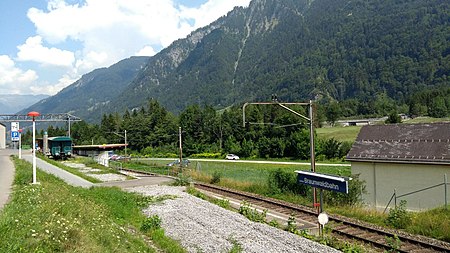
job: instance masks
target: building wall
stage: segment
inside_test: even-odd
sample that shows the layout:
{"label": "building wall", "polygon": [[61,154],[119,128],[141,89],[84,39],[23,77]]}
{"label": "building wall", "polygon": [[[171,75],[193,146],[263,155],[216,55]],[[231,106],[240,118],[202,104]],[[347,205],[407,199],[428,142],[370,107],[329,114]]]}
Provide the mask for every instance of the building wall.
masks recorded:
{"label": "building wall", "polygon": [[[430,165],[390,163],[362,162],[353,162],[351,164],[352,174],[360,174],[360,180],[365,180],[367,194],[363,195],[364,203],[371,207],[379,209],[384,209],[388,203],[393,194],[395,188],[397,196],[412,192],[443,183],[444,183],[444,175],[447,174],[447,182],[450,182],[450,165]],[[401,200],[406,200],[408,210],[423,210],[443,206],[445,202],[445,190],[443,185],[438,187],[396,199],[398,205]],[[447,187],[448,195],[450,195],[450,183]],[[447,200],[450,205],[450,197],[447,196]],[[395,206],[392,200],[390,207]]]}
{"label": "building wall", "polygon": [[6,127],[2,124],[0,124],[0,149],[5,149],[6,147]]}

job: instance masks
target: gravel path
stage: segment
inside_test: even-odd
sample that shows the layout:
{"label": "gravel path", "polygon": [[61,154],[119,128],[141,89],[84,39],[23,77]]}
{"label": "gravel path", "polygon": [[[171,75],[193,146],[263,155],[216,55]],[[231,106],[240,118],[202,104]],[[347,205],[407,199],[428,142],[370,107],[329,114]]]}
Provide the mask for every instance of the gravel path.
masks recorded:
{"label": "gravel path", "polygon": [[192,196],[184,192],[185,187],[157,186],[143,186],[145,187],[128,188],[128,190],[141,193],[148,196],[171,195],[177,196],[177,198],[165,200],[163,203],[149,206],[144,212],[149,216],[157,214],[162,220],[162,226],[169,237],[180,241],[182,245],[189,252],[229,252],[232,247],[234,242],[240,245],[243,252],[312,252],[340,252],[334,249],[311,241],[301,237],[270,226],[265,224],[252,222],[240,214],[224,209],[208,202]]}

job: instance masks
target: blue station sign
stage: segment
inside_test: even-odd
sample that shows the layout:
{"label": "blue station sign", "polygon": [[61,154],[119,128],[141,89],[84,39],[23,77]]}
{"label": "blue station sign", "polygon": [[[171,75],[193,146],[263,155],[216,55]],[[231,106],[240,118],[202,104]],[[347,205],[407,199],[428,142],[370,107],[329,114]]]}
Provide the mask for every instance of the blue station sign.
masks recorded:
{"label": "blue station sign", "polygon": [[345,193],[348,193],[348,182],[351,178],[342,177],[306,171],[294,171],[298,173],[297,180],[298,183],[308,185],[317,188]]}
{"label": "blue station sign", "polygon": [[21,134],[17,131],[11,131],[11,140],[14,141],[19,141],[19,134]]}

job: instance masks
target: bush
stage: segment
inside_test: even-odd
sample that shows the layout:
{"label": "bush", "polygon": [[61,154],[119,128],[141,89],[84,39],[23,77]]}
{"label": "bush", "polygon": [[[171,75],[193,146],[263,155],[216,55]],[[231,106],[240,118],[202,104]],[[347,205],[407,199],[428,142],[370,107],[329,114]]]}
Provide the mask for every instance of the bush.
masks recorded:
{"label": "bush", "polygon": [[257,222],[265,223],[267,211],[267,209],[265,209],[262,213],[257,210],[255,209],[257,208],[252,209],[249,203],[244,201],[240,207],[239,209],[239,213],[243,215],[252,221]]}
{"label": "bush", "polygon": [[389,211],[389,214],[385,222],[388,225],[398,229],[404,229],[410,225],[411,225],[412,221],[412,217],[411,216],[406,209],[406,203],[408,203],[404,200],[401,200],[400,205]]}
{"label": "bush", "polygon": [[332,191],[324,191],[323,193],[324,197],[324,201],[328,204],[336,206],[343,205],[351,206],[360,203],[362,194],[366,191],[364,181],[359,181],[359,175],[352,175],[352,179],[349,184],[348,194]]}
{"label": "bush", "polygon": [[226,209],[230,209],[230,204],[229,200],[225,199],[215,199],[213,200],[214,204],[215,204],[221,207]]}
{"label": "bush", "polygon": [[177,178],[176,178],[174,183],[173,184],[173,185],[178,186],[184,186],[189,185],[192,181],[192,180],[189,176],[182,173],[179,173]]}
{"label": "bush", "polygon": [[215,171],[212,176],[212,178],[210,182],[212,184],[216,184],[220,182],[222,174],[221,176],[221,173],[219,171]]}
{"label": "bush", "polygon": [[145,232],[157,230],[157,229],[161,228],[161,220],[159,216],[158,215],[154,215],[149,217],[144,220],[141,226],[141,231]]}
{"label": "bush", "polygon": [[222,154],[220,153],[199,153],[197,154],[193,154],[189,156],[192,158],[209,158],[207,159],[214,158],[222,158]]}
{"label": "bush", "polygon": [[341,144],[342,143],[333,138],[331,138],[324,141],[323,140],[322,146],[321,144],[322,149],[320,153],[324,155],[328,159],[339,158],[340,152],[339,152]]}
{"label": "bush", "polygon": [[353,144],[353,142],[347,141],[343,141],[340,146],[339,151],[339,158],[343,158],[347,155],[351,148]]}
{"label": "bush", "polygon": [[270,171],[268,178],[268,182],[269,192],[272,194],[284,193],[289,192],[302,195],[306,195],[308,191],[307,186],[298,184],[297,181],[297,174],[295,173],[283,171],[282,169],[278,169],[274,171]]}

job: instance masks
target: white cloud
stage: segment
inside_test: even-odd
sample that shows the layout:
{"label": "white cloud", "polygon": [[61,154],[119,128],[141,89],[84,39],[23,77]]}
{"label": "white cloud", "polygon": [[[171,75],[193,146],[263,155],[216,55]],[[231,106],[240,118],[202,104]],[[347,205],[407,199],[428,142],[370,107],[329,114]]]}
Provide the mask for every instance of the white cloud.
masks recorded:
{"label": "white cloud", "polygon": [[[179,5],[172,0],[85,0],[75,4],[71,1],[66,0],[49,0],[46,11],[35,8],[28,9],[27,17],[35,24],[37,35],[28,39],[24,45],[19,46],[18,60],[38,62],[47,66],[63,66],[68,68],[67,76],[72,79],[100,67],[106,67],[133,55],[143,55],[152,56],[160,49],[168,46],[175,40],[186,36],[195,29],[209,24],[229,11],[235,6],[247,6],[250,0],[205,0],[205,3],[197,8],[190,8]],[[60,80],[55,87],[59,87],[67,83]],[[70,48],[69,44],[78,44],[77,48]],[[50,48],[43,45],[50,45],[55,46]]]}
{"label": "white cloud", "polygon": [[7,94],[19,94],[23,93],[28,94],[29,92],[29,87],[39,78],[36,72],[32,70],[28,70],[24,71],[16,67],[14,61],[8,56],[4,55],[0,55],[0,93]]}
{"label": "white cloud", "polygon": [[149,46],[145,46],[134,55],[136,56],[152,56],[156,54],[155,49],[154,51],[153,47]]}
{"label": "white cloud", "polygon": [[75,82],[78,78],[73,78],[68,75],[62,75],[64,76],[60,78],[57,83],[53,84],[47,84],[36,85],[30,86],[30,90],[31,90],[33,94],[43,94],[54,95],[64,88],[71,84]]}
{"label": "white cloud", "polygon": [[19,51],[17,55],[18,56],[17,60],[22,61],[32,61],[46,65],[60,66],[65,67],[71,67],[75,59],[73,52],[58,49],[53,47],[51,48],[44,47],[42,44],[42,38],[39,36],[34,36],[27,39],[25,44],[18,46]]}
{"label": "white cloud", "polygon": [[189,8],[182,6],[181,9],[182,18],[189,20],[195,20],[195,28],[206,26],[220,17],[226,15],[230,11],[236,6],[248,6],[250,0],[228,0],[230,1],[222,0],[209,0],[198,8]]}

